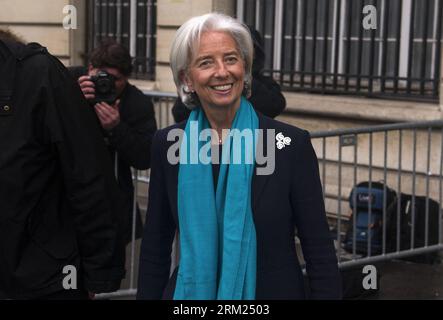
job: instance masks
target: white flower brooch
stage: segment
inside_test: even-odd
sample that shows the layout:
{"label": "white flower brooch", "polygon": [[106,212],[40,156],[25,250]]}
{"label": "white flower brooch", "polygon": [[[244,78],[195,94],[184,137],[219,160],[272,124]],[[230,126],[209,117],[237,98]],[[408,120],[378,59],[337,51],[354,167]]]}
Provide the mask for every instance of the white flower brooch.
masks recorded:
{"label": "white flower brooch", "polygon": [[276,136],[276,145],[279,150],[283,149],[285,146],[290,145],[291,141],[291,138],[289,137],[283,137],[285,136],[281,133],[283,132],[279,132]]}

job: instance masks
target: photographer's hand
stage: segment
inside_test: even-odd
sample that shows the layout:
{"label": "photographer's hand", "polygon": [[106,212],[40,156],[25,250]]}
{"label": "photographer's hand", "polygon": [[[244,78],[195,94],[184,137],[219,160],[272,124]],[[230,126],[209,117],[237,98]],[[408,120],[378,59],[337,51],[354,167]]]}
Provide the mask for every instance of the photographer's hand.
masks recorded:
{"label": "photographer's hand", "polygon": [[81,76],[78,80],[78,84],[79,84],[82,91],[84,95],[87,100],[96,98],[95,97],[95,86],[93,82],[91,80],[90,76]]}
{"label": "photographer's hand", "polygon": [[120,104],[120,100],[118,100],[111,106],[105,102],[97,103],[94,107],[97,115],[103,128],[106,130],[110,130],[117,126],[120,122],[120,115],[119,110]]}

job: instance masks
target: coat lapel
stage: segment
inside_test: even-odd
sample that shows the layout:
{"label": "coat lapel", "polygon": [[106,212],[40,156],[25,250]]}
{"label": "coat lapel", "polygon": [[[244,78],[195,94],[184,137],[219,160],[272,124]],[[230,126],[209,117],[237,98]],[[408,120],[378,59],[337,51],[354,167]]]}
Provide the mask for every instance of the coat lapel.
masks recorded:
{"label": "coat lapel", "polygon": [[[267,182],[268,182],[270,175],[257,175],[257,167],[262,167],[265,165],[258,165],[256,162],[255,166],[254,173],[252,180],[252,206],[253,212],[256,212],[256,207],[258,204],[258,200],[265,188]],[[265,130],[268,128],[266,118],[258,112],[257,113],[259,120],[259,129],[261,129],[263,133],[263,149],[265,155],[267,152],[267,136]]]}

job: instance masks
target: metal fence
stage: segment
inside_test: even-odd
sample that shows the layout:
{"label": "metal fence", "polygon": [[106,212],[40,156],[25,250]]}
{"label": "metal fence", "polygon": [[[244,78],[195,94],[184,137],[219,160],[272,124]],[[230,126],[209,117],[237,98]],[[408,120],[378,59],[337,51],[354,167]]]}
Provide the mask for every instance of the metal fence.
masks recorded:
{"label": "metal fence", "polygon": [[[443,145],[443,120],[405,123],[311,133],[312,142],[318,156],[325,203],[330,226],[336,235],[335,240],[340,269],[344,269],[349,267],[434,252],[443,249],[442,232],[442,213]],[[370,205],[366,227],[368,235],[366,254],[359,254],[356,249],[356,214],[350,215],[350,201],[357,201],[349,198],[351,188],[361,181],[369,181],[369,190],[373,182],[383,181],[386,186],[396,190],[399,200],[404,192],[411,194],[413,201],[420,196],[426,196],[425,222],[424,226],[425,242],[423,246],[414,245],[414,235],[418,229],[413,218],[411,226],[411,238],[407,240],[410,245],[409,249],[402,249],[400,224],[402,219],[400,201],[396,205],[394,216],[396,216],[395,241],[394,250],[388,250],[386,222],[388,218],[387,202],[384,202],[382,213],[382,251],[375,254],[371,252],[372,245],[370,216],[374,213]],[[158,92],[144,92],[153,98],[159,127],[162,128],[173,123],[171,109],[177,95]],[[134,240],[131,245],[130,262],[129,287],[114,293],[97,295],[98,299],[133,297],[137,293],[134,285],[136,258],[137,254]],[[430,243],[428,239],[431,226],[429,216],[429,202],[432,198],[439,203],[438,222],[438,243]],[[149,184],[149,171],[134,171],[135,196],[139,186]],[[353,230],[353,238],[352,250],[348,251],[344,249],[344,236],[346,231],[352,224]],[[173,263],[177,263],[176,244],[173,253]],[[134,211],[133,230],[135,230],[135,213]],[[386,194],[386,188],[382,191]],[[413,215],[418,213],[413,211]]]}
{"label": "metal fence", "polygon": [[168,93],[156,91],[144,91],[144,94],[150,96],[153,102],[156,116],[157,123],[159,128],[164,128],[173,124],[174,120],[172,114],[172,107],[174,103],[177,98],[177,93]]}
{"label": "metal fence", "polygon": [[88,52],[99,45],[101,41],[107,38],[111,38],[124,45],[129,48],[130,54],[133,60],[133,72],[132,77],[136,78],[153,80],[155,79],[156,33],[156,0],[93,0],[88,2]]}
{"label": "metal fence", "polygon": [[[442,201],[443,135],[443,120],[404,123],[335,131],[315,132],[310,134],[320,162],[320,173],[324,190],[325,203],[332,226],[336,231],[337,255],[341,267],[411,256],[443,249],[442,234],[442,216],[441,205]],[[369,201],[364,231],[366,238],[364,254],[357,254],[357,216],[355,209],[351,216],[350,204],[355,208],[357,199],[349,196],[352,188],[362,181],[368,181],[370,195],[373,182],[382,182],[384,198],[382,217],[382,225],[378,236],[381,244],[380,252],[372,252],[375,243],[371,237],[374,233],[371,215],[376,214]],[[410,225],[405,229],[401,228],[402,219],[405,219],[402,197],[412,197]],[[388,187],[396,191],[397,198],[391,211],[387,209],[386,196]],[[347,228],[353,229],[351,250],[345,251],[343,240]],[[420,197],[425,199],[425,212],[417,212],[414,201]],[[438,204],[438,213],[432,212],[437,219],[431,220],[430,203],[434,199]],[[425,216],[424,230],[420,230],[416,222],[419,214]],[[420,245],[414,242],[418,233],[424,235],[424,244]],[[437,240],[429,241],[431,230],[438,233]],[[402,234],[407,231],[410,236],[406,241]],[[388,229],[389,221],[395,224]],[[396,234],[387,234],[392,231]]]}
{"label": "metal fence", "polygon": [[[442,0],[250,0],[237,0],[237,16],[246,23],[255,27],[264,37],[264,48],[266,55],[265,67],[280,83],[285,90],[325,93],[335,93],[399,99],[410,99],[438,101],[441,57],[442,21]],[[362,23],[369,13],[363,14],[363,8],[368,5],[375,6],[376,14],[375,29],[366,30]]]}

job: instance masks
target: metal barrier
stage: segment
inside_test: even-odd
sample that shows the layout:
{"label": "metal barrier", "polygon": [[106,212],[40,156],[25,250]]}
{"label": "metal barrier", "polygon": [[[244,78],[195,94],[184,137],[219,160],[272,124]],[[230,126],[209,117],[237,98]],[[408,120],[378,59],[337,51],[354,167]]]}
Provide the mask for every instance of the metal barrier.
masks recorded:
{"label": "metal barrier", "polygon": [[158,126],[161,129],[174,124],[174,120],[172,114],[172,108],[177,98],[177,93],[170,93],[155,91],[143,91],[144,95],[150,96],[153,102]]}
{"label": "metal barrier", "polygon": [[[325,203],[330,224],[337,232],[336,244],[339,267],[343,269],[358,265],[367,264],[442,250],[442,212],[443,144],[443,119],[438,121],[416,122],[331,131],[315,132],[311,134],[312,142],[318,156]],[[411,242],[412,249],[400,251],[400,206],[397,204],[397,220],[396,251],[388,252],[386,248],[386,224],[383,222],[383,246],[381,254],[371,255],[371,238],[368,236],[368,255],[364,256],[357,254],[354,242],[351,254],[344,251],[342,244],[344,225],[352,222],[354,231],[353,240],[355,243],[356,214],[351,220],[345,209],[350,206],[348,196],[350,189],[361,181],[384,181],[390,188],[395,187],[398,193],[407,192],[412,193],[412,199],[421,194],[426,195],[426,239],[428,235],[429,198],[438,199],[439,207],[438,244],[429,245],[427,239],[423,247],[415,248],[413,239],[415,225],[412,223]],[[172,124],[171,107],[177,95],[158,92],[144,92],[152,98],[155,106],[157,121],[159,128]],[[136,252],[135,245],[135,221],[136,213],[134,209],[133,216],[133,240],[131,244],[129,284],[129,289],[123,289],[113,293],[97,295],[97,299],[105,299],[134,297],[137,291],[134,285]],[[149,171],[134,171],[134,204],[136,204],[139,185],[149,185]],[[386,203],[383,207],[383,221],[386,221]],[[173,250],[173,262],[177,260],[176,250]],[[369,222],[372,211],[369,206]],[[412,148],[406,147],[412,144]]]}
{"label": "metal barrier", "polygon": [[[335,221],[336,239],[339,263],[341,268],[427,253],[443,249],[442,236],[442,213],[441,209],[442,197],[443,137],[443,120],[405,123],[333,131],[317,132],[310,134],[319,159],[326,209],[331,222]],[[351,220],[345,209],[352,200],[355,209],[356,200],[348,197],[352,187],[362,181],[368,181],[370,194],[372,182],[384,181],[384,192],[382,235],[382,248],[380,254],[372,254],[371,229],[371,216],[374,212],[369,201],[367,235],[367,251],[364,256],[356,253],[356,213]],[[412,195],[412,207],[410,250],[401,250],[402,244],[400,240],[401,200],[403,191]],[[387,241],[387,215],[386,198],[387,186],[397,191],[396,212],[396,230],[394,250],[388,250]],[[420,196],[425,196],[426,207],[425,212],[425,242],[423,247],[415,247],[414,236],[417,231],[415,217],[415,199]],[[439,206],[438,223],[438,243],[430,245],[429,240],[429,199],[438,199]],[[346,254],[342,243],[345,222],[352,223],[353,236],[352,252]]]}

